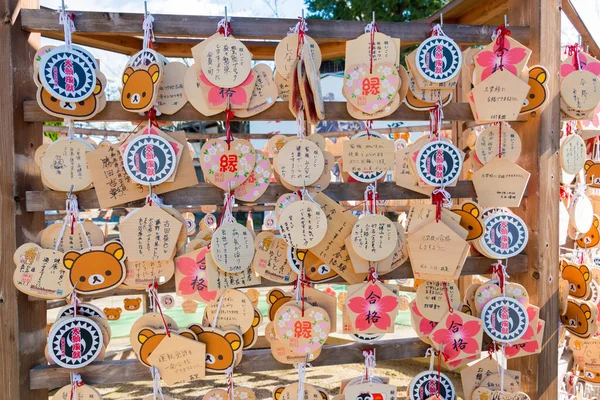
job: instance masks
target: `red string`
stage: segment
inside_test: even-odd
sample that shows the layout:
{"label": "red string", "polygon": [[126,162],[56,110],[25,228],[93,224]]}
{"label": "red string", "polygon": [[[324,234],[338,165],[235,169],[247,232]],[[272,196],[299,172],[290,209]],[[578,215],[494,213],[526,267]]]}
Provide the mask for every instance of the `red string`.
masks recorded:
{"label": "red string", "polygon": [[567,50],[569,56],[572,56],[572,64],[575,69],[578,70],[580,69],[580,65],[581,61],[579,57],[580,52],[581,48],[578,43],[575,44],[566,46],[566,52]]}
{"label": "red string", "polygon": [[233,136],[231,132],[231,120],[234,116],[234,113],[230,110],[229,105],[226,111],[226,141],[228,148],[228,150],[230,150],[230,146],[232,141],[233,141]]}
{"label": "red string", "polygon": [[219,228],[221,225],[223,221],[223,219],[225,215],[230,208],[232,208],[233,204],[231,204],[232,198],[231,194],[232,195],[234,191],[233,190],[225,195],[227,196],[225,201],[223,210],[217,223],[215,230]]}
{"label": "red string", "polygon": [[376,21],[371,24],[370,39],[370,72],[372,75],[373,69],[374,47],[374,43],[375,33],[379,32]]}
{"label": "red string", "polygon": [[76,388],[81,387],[84,385],[83,380],[79,380],[81,381],[73,381],[72,384],[70,395],[70,400],[71,400],[75,399],[76,393]]}
{"label": "red string", "polygon": [[[155,107],[152,107],[151,109],[146,112],[146,114],[150,122],[151,126],[155,126],[155,127],[160,129],[157,119],[157,113]],[[150,134],[150,127],[148,127],[147,130],[147,134]]]}
{"label": "red string", "polygon": [[561,185],[560,190],[560,198],[563,199],[567,200],[572,198],[573,196],[570,192],[563,187]]}
{"label": "red string", "polygon": [[169,327],[168,326],[166,321],[157,295],[158,283],[155,282],[148,285],[149,292],[152,296],[154,299],[155,307],[157,307],[163,323],[167,336],[171,336]]}
{"label": "red string", "polygon": [[367,138],[371,138],[370,129],[372,129],[373,121],[371,120],[367,120],[366,123],[366,128]]}
{"label": "red string", "polygon": [[502,156],[502,122],[498,122],[499,132],[499,138],[498,153],[498,157],[501,158]]}
{"label": "red string", "polygon": [[298,25],[298,38],[297,45],[296,58],[300,58],[301,50],[305,42],[305,29],[304,31],[305,19],[300,16],[298,17],[300,21]]}
{"label": "red string", "polygon": [[303,195],[302,190],[297,190],[296,194],[299,196],[300,200],[303,200]]}
{"label": "red string", "polygon": [[441,351],[438,351],[438,366],[437,385],[437,393],[435,394],[439,395],[440,394],[441,378]]}
{"label": "red string", "polygon": [[369,281],[373,283],[376,283],[377,281],[375,268],[371,266],[370,268],[369,266],[369,272],[368,276],[367,281]]}
{"label": "red string", "polygon": [[572,128],[570,123],[567,123],[566,125],[566,129],[565,136],[568,136],[572,134]]}
{"label": "red string", "polygon": [[441,116],[441,108],[442,110],[441,102],[438,100],[434,106],[429,110],[430,112],[430,131],[435,137],[439,139],[439,133],[440,125],[439,127]]}
{"label": "red string", "polygon": [[495,43],[494,52],[500,59],[499,69],[503,71],[503,57],[504,53],[507,49],[506,42],[506,37],[511,35],[511,31],[504,25],[497,27],[496,32],[497,37]]}
{"label": "red string", "polygon": [[450,301],[446,282],[443,282],[443,288],[447,302],[449,313],[453,313],[453,311],[454,311]]}
{"label": "red string", "polygon": [[443,191],[434,191],[431,196],[432,200],[432,204],[436,207],[436,222],[438,222],[441,220],[442,208],[444,200],[444,196],[442,192]]}
{"label": "red string", "polygon": [[76,221],[75,216],[73,213],[71,216],[71,235],[74,235],[74,226]]}
{"label": "red string", "polygon": [[504,272],[503,266],[501,262],[497,262],[499,263],[492,265],[492,273],[496,274],[497,278],[498,277],[500,289],[501,289],[502,293],[504,293],[505,280],[506,278]]}
{"label": "red string", "polygon": [[225,21],[225,25],[224,26],[220,26],[217,31],[220,34],[225,36],[229,36],[233,34],[233,29],[231,28],[231,24],[229,21]]}

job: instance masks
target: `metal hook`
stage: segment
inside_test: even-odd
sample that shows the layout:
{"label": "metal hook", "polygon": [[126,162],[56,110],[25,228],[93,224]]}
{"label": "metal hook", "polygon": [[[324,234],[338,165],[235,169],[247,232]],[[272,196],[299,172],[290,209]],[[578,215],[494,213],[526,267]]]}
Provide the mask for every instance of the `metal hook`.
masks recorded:
{"label": "metal hook", "polygon": [[444,27],[443,26],[443,13],[440,13],[440,28]]}
{"label": "metal hook", "polygon": [[149,193],[148,195],[151,200],[153,192],[152,189],[152,185],[153,184],[149,183]]}
{"label": "metal hook", "polygon": [[61,1],[62,5],[62,10],[64,13],[65,9],[65,1],[63,0]]}
{"label": "metal hook", "polygon": [[75,185],[71,185],[67,195],[67,198],[70,198],[73,192],[74,186]]}
{"label": "metal hook", "polygon": [[144,16],[146,17],[148,16],[147,1],[148,0],[144,0]]}
{"label": "metal hook", "polygon": [[504,18],[504,23],[505,27],[508,27],[509,25],[508,21],[508,17],[505,13]]}
{"label": "metal hook", "polygon": [[375,11],[372,11],[372,23],[374,26],[376,18],[375,17]]}

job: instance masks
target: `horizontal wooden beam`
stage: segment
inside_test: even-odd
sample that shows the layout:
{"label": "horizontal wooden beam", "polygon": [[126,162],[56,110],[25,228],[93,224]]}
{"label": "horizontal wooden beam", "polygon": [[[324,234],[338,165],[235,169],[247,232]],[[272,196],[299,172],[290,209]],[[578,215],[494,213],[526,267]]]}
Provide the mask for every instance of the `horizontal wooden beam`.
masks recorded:
{"label": "horizontal wooden beam", "polygon": [[[161,195],[165,204],[178,208],[190,206],[220,204],[223,200],[223,191],[208,183],[200,183],[200,184]],[[26,193],[26,210],[30,212],[56,210],[65,210],[65,193],[47,190],[42,191],[30,191]],[[336,201],[357,201],[364,199],[365,183],[346,183],[334,182],[323,192]],[[377,188],[381,199],[392,200],[423,199],[430,198],[428,196],[399,187],[393,182],[379,183]],[[454,199],[467,199],[477,197],[472,181],[459,181],[455,187],[446,188]],[[256,204],[268,204],[275,203],[280,196],[291,191],[279,184],[270,184],[266,192],[257,200]],[[100,208],[95,191],[91,189],[77,193],[80,209],[95,209]],[[142,207],[145,200],[140,200],[123,204],[119,208]]]}
{"label": "horizontal wooden beam", "polygon": [[[482,275],[489,274],[491,266],[496,261],[482,256],[472,256],[467,258],[461,272],[461,276]],[[389,273],[381,276],[381,280],[389,280],[410,279],[414,278],[410,261],[406,261],[400,267]],[[87,301],[113,296],[119,296],[138,295],[143,294],[145,289],[138,290],[130,288],[121,287],[116,289],[98,294],[93,296],[83,298]],[[526,271],[527,267],[527,255],[519,255],[511,258],[508,264],[508,273],[518,273]],[[174,279],[172,279],[159,287],[160,293],[173,293],[176,291]],[[261,284],[256,286],[268,288],[273,287],[284,287],[284,284],[272,282],[263,278]],[[337,277],[325,283],[330,284],[348,284],[342,278]],[[44,299],[29,296],[29,301],[44,301]]]}
{"label": "horizontal wooden beam", "polygon": [[[114,35],[143,36],[142,26],[143,14],[127,13],[87,12],[74,11],[77,32]],[[215,33],[218,22],[223,16],[203,16],[154,14],[154,32],[157,37],[165,36],[178,37],[208,37]],[[243,39],[280,40],[287,35],[288,29],[297,23],[297,19],[289,19],[238,17],[234,16],[231,21],[235,37]],[[344,21],[316,20],[308,19],[309,35],[319,41],[340,41],[353,39],[364,33],[365,22],[357,21]],[[379,22],[378,26],[381,31],[393,37],[401,38],[403,45],[418,44],[430,36],[431,27],[429,23],[408,22],[402,23]],[[444,24],[444,32],[460,44],[480,45],[489,43],[495,26],[477,25],[456,25]],[[59,24],[56,13],[52,10],[23,10],[21,27],[27,31],[44,33],[49,31],[63,32],[63,26]],[[528,31],[526,27],[511,26],[512,36],[521,43],[528,43]]]}
{"label": "horizontal wooden beam", "polygon": [[[88,121],[105,121],[109,122],[120,121],[141,121],[141,115],[124,110],[119,101],[108,101],[103,111],[95,116]],[[181,110],[172,115],[162,115],[158,117],[158,121],[225,121],[224,112],[213,116],[204,116],[188,102]],[[233,118],[237,120],[272,121],[296,121],[295,117],[291,113],[287,102],[277,101],[275,104],[260,114],[247,118]],[[457,103],[451,102],[444,107],[444,121],[458,120],[463,121],[473,121],[474,119],[469,103]],[[400,121],[429,121],[429,111],[414,111],[402,104],[396,112],[377,120]],[[24,116],[25,122],[35,122],[62,121],[58,118],[45,113],[35,100],[24,101]],[[346,102],[342,101],[325,102],[325,121],[350,121],[355,119],[347,112]],[[528,118],[524,116],[518,119],[524,121]]]}
{"label": "horizontal wooden beam", "polygon": [[589,45],[589,53],[596,57],[600,57],[600,48],[599,44],[595,41],[593,36],[583,21],[581,17],[574,6],[571,0],[562,0],[561,8],[564,13],[574,27],[581,36],[583,46]]}
{"label": "horizontal wooden beam", "polygon": [[[112,384],[116,383],[151,380],[149,369],[136,359],[95,362],[77,371],[86,384]],[[367,345],[376,351],[378,361],[385,361],[412,358],[424,357],[426,351],[429,346],[417,338],[394,339],[382,340]],[[368,346],[363,343],[357,342],[349,344],[324,346],[319,357],[311,363],[313,367],[358,363],[364,363],[363,349]],[[249,374],[260,372],[293,369],[292,365],[281,364],[273,358],[270,349],[250,350],[244,351],[242,361],[233,371],[237,374]],[[36,367],[30,370],[30,386],[31,390],[46,388],[51,389],[61,387],[70,383],[70,370],[54,365]]]}

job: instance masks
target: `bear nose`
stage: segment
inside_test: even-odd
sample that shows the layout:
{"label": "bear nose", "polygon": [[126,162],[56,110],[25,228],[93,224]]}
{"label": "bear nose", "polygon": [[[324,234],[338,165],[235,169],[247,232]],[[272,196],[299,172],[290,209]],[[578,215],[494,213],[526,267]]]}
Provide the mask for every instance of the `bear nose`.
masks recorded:
{"label": "bear nose", "polygon": [[329,273],[330,272],[330,268],[328,266],[324,265],[322,265],[319,269],[319,271],[321,275],[325,275]]}
{"label": "bear nose", "polygon": [[91,275],[88,279],[88,283],[91,285],[98,285],[104,283],[104,278],[102,275],[98,274],[93,274],[95,275]]}
{"label": "bear nose", "polygon": [[205,358],[205,362],[208,364],[214,364],[216,360],[216,358],[212,355],[208,353],[207,353]]}
{"label": "bear nose", "polygon": [[131,103],[134,104],[139,104],[141,99],[140,95],[136,93],[133,93],[131,97]]}
{"label": "bear nose", "polygon": [[60,102],[60,107],[63,109],[67,110],[71,110],[75,109],[75,107],[74,103],[63,101]]}

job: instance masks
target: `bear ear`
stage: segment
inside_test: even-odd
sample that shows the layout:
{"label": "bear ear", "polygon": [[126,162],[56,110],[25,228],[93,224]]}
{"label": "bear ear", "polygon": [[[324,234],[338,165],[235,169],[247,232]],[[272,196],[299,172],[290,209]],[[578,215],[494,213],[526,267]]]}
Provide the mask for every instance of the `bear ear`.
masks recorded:
{"label": "bear ear", "polygon": [[138,304],[140,304],[142,300],[141,298],[138,298],[134,299]]}
{"label": "bear ear", "polygon": [[123,73],[122,80],[124,85],[128,80],[130,76],[131,76],[134,71],[132,67],[127,67]]}
{"label": "bear ear", "polygon": [[158,64],[154,63],[150,65],[148,69],[148,72],[151,76],[152,82],[155,83],[157,82],[160,76],[160,70]]}
{"label": "bear ear", "polygon": [[276,388],[273,393],[273,397],[275,400],[279,400],[285,388],[286,387],[281,386]]}
{"label": "bear ear", "polygon": [[545,82],[547,78],[547,71],[543,68],[542,68],[538,66],[531,68],[529,72],[529,76],[541,84],[545,83]]}
{"label": "bear ear", "polygon": [[116,307],[116,310],[119,314],[123,311],[122,310],[119,306],[117,309]]}
{"label": "bear ear", "polygon": [[122,245],[118,242],[110,242],[105,246],[104,251],[112,255],[118,260],[120,261],[124,256],[124,250]]}
{"label": "bear ear", "polygon": [[600,221],[596,215],[594,215],[593,220],[593,226],[597,228],[600,226]]}
{"label": "bear ear", "polygon": [[560,270],[563,270],[568,264],[568,262],[564,259],[560,259],[559,264]]}
{"label": "bear ear", "polygon": [[180,336],[190,339],[195,340],[197,340],[197,337],[191,332],[184,332],[180,333]]}
{"label": "bear ear", "polygon": [[591,280],[591,275],[587,266],[580,266],[580,268],[579,269],[582,274],[584,279],[586,282]]}
{"label": "bear ear", "polygon": [[252,323],[252,327],[256,327],[260,324],[261,320],[261,315],[259,310],[255,308],[254,313],[254,318]]}
{"label": "bear ear", "polygon": [[198,324],[192,324],[188,326],[188,329],[192,330],[196,335],[199,335],[204,332],[204,329]]}
{"label": "bear ear", "polygon": [[587,160],[584,166],[585,171],[589,170],[595,163],[591,160]]}
{"label": "bear ear", "polygon": [[95,95],[97,95],[101,93],[103,87],[101,81],[98,79],[96,79],[96,84],[93,93]]}
{"label": "bear ear", "polygon": [[321,396],[322,400],[328,400],[328,396],[326,392],[322,390],[318,390]]}
{"label": "bear ear", "polygon": [[473,216],[473,217],[478,218],[479,216],[479,210],[475,205],[470,203],[467,203],[463,205],[463,210],[467,212]]}
{"label": "bear ear", "polygon": [[270,304],[274,304],[277,300],[284,297],[284,293],[280,290],[279,289],[275,289],[271,291],[268,296],[268,301]]}
{"label": "bear ear", "polygon": [[110,310],[110,308],[104,308],[103,310],[106,315]]}
{"label": "bear ear", "polygon": [[142,329],[138,334],[138,339],[139,343],[143,344],[144,343],[150,338],[156,334],[150,329],[145,328],[147,329]]}
{"label": "bear ear", "polygon": [[234,351],[238,350],[241,346],[242,344],[242,340],[239,334],[238,334],[234,332],[230,332],[225,334],[224,338],[229,342],[232,349]]}
{"label": "bear ear", "polygon": [[68,251],[63,258],[63,264],[67,269],[71,269],[74,263],[80,256],[81,255],[77,252],[73,251]]}
{"label": "bear ear", "polygon": [[583,312],[586,319],[589,319],[591,316],[592,315],[590,307],[585,303],[584,303],[580,305],[580,308]]}

